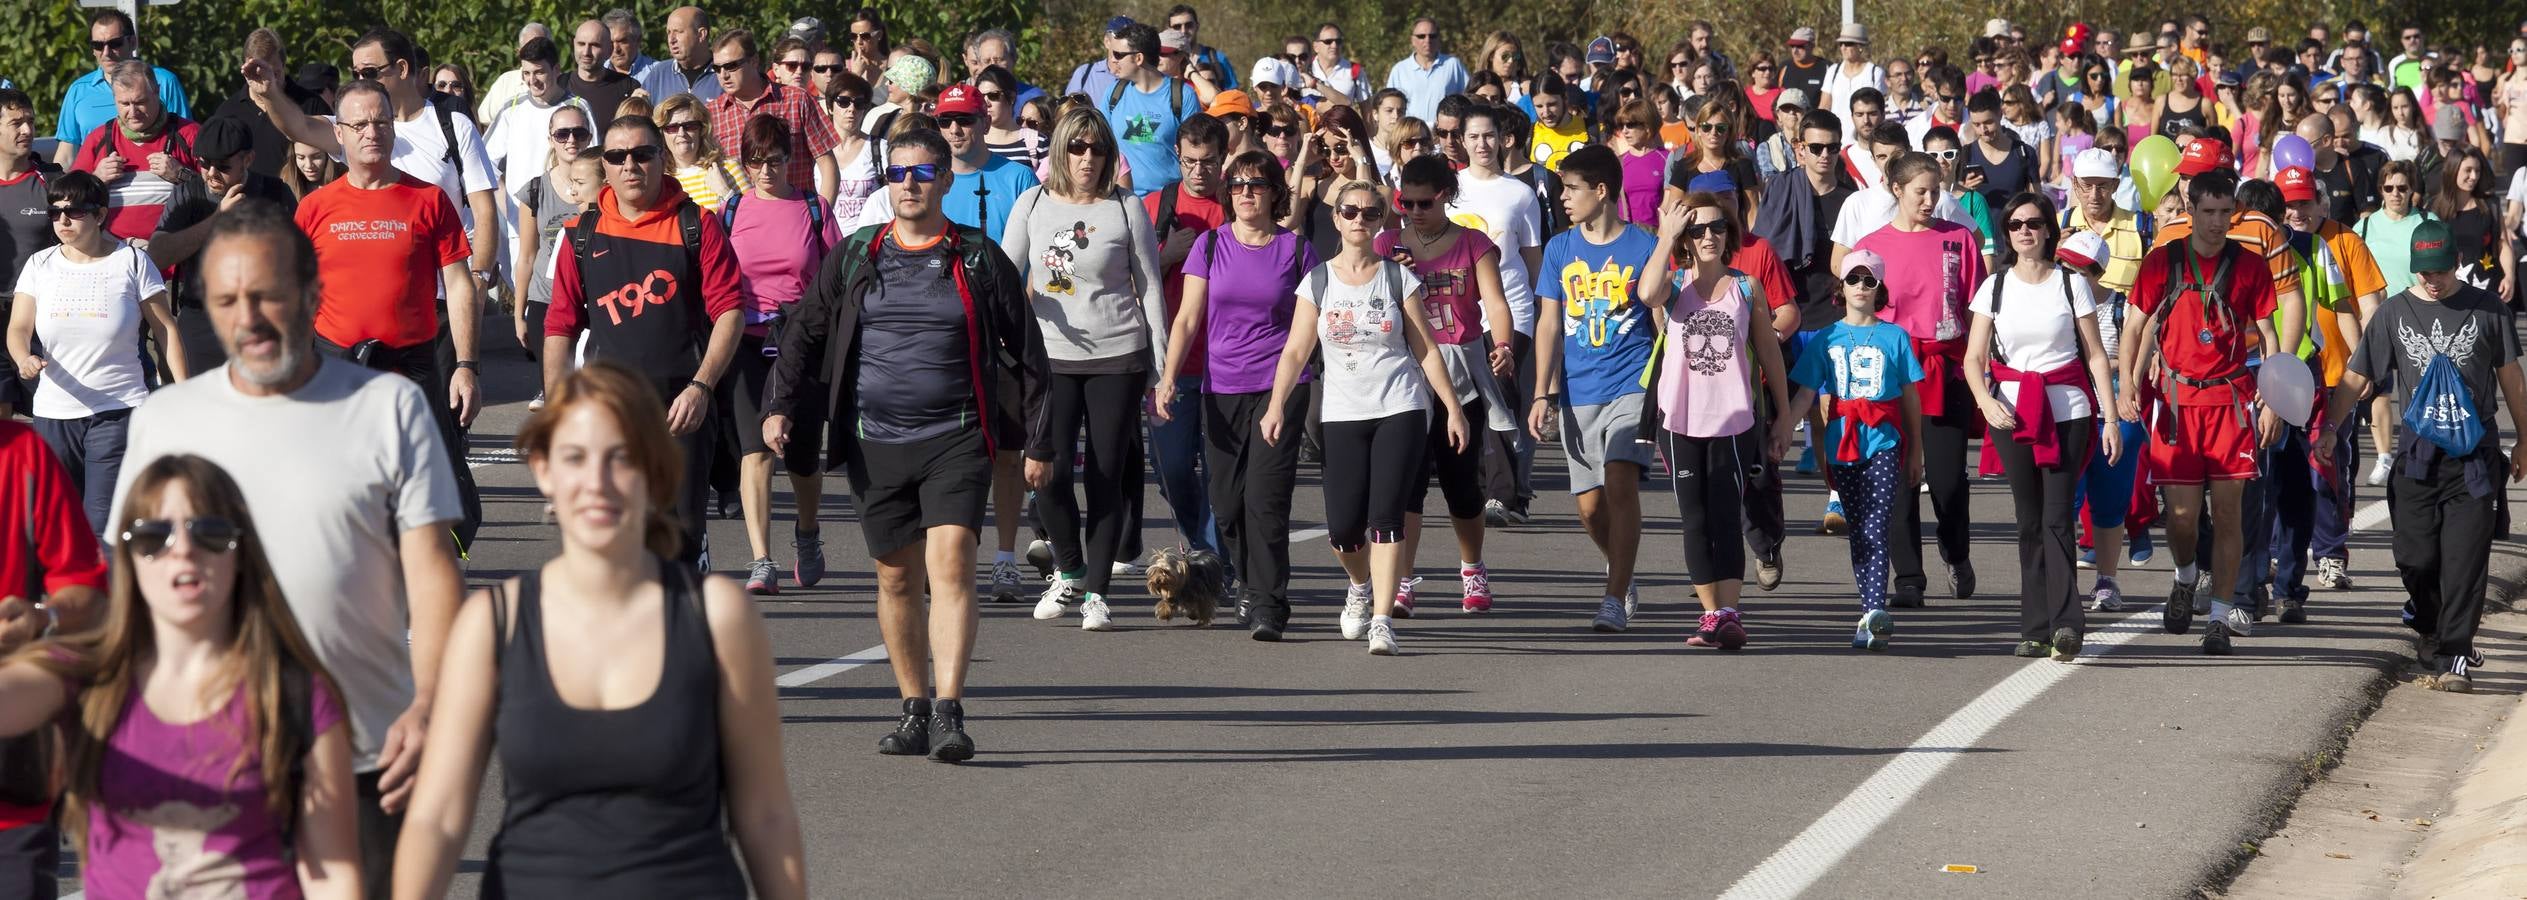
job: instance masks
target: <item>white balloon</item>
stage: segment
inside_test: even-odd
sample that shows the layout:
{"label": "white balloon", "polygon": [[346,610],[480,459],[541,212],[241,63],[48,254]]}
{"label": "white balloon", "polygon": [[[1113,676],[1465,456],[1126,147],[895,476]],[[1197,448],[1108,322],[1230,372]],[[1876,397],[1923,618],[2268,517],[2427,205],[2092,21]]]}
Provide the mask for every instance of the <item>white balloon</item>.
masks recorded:
{"label": "white balloon", "polygon": [[2306,363],[2293,354],[2266,355],[2258,373],[2258,389],[2263,404],[2277,413],[2284,420],[2294,426],[2304,427],[2312,416],[2316,386],[2313,374]]}

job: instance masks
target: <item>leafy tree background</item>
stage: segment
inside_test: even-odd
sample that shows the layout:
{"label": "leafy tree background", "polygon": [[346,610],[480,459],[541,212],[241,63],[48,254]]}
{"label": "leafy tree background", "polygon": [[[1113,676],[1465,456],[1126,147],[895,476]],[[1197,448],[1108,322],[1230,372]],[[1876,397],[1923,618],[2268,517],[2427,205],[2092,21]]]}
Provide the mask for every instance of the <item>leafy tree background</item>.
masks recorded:
{"label": "leafy tree background", "polygon": [[[1548,40],[1581,41],[1620,28],[1640,37],[1651,54],[1660,53],[1698,18],[1720,24],[1722,50],[1742,59],[1755,48],[1776,48],[1793,27],[1811,24],[1830,37],[1840,9],[1838,0],[1768,0],[1720,3],[1643,3],[1620,0],[1276,0],[1270,2],[1196,1],[1204,16],[1203,42],[1225,49],[1240,65],[1329,19],[1343,24],[1354,55],[1377,72],[1408,51],[1410,21],[1423,13],[1438,19],[1454,53],[1473,54],[1489,30],[1506,29],[1524,38],[1533,59]],[[681,3],[658,0],[585,5],[554,0],[459,0],[450,4],[371,0],[186,0],[176,5],[142,9],[144,57],[179,74],[196,104],[207,108],[240,85],[235,69],[244,34],[256,26],[274,27],[289,48],[291,65],[321,60],[347,66],[348,44],[372,24],[391,24],[411,34],[434,57],[462,62],[482,84],[510,65],[515,32],[525,21],[544,21],[565,39],[575,23],[618,5],[637,12],[647,27],[651,55],[662,55],[664,16]],[[2292,39],[2312,23],[2423,21],[2437,43],[2502,47],[2523,13],[2518,5],[2494,0],[2289,0],[2235,0],[2217,5],[2169,0],[2012,0],[1983,4],[1887,0],[1858,0],[1857,17],[1870,25],[1878,56],[1908,55],[1935,43],[1960,52],[1987,17],[2001,16],[2026,26],[2032,35],[2055,36],[2072,20],[2127,30],[2210,7],[2217,41],[2237,46],[2248,26],[2265,25]],[[926,38],[954,60],[966,33],[997,25],[1020,34],[1020,74],[1032,82],[1058,84],[1073,65],[1101,54],[1097,42],[1102,23],[1116,12],[1159,23],[1173,0],[870,0],[897,39]],[[94,67],[85,42],[85,11],[72,0],[22,0],[24,13],[13,28],[0,29],[0,71],[36,96],[42,128],[67,84]],[[786,0],[737,6],[707,3],[722,27],[743,26],[770,35],[798,16],[814,15],[838,32],[861,2]]]}

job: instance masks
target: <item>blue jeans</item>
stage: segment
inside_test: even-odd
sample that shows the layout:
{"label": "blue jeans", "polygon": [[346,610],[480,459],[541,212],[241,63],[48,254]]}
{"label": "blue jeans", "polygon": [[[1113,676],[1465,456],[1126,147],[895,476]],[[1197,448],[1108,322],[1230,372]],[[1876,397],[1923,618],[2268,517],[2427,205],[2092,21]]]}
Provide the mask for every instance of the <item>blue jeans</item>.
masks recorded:
{"label": "blue jeans", "polygon": [[1227,557],[1221,551],[1216,519],[1208,495],[1202,424],[1203,379],[1199,376],[1179,376],[1175,398],[1169,409],[1172,421],[1151,420],[1148,438],[1159,487],[1173,512],[1177,527],[1187,545]]}
{"label": "blue jeans", "polygon": [[91,531],[102,536],[112,515],[110,509],[127,442],[131,408],[123,408],[74,419],[34,418],[33,425],[43,441],[68,473],[72,486],[80,492]]}
{"label": "blue jeans", "polygon": [[2270,527],[2269,557],[2274,561],[2273,597],[2304,602],[2308,595],[2306,580],[2311,542],[2315,529],[2317,499],[2322,486],[2310,453],[2309,438],[2301,428],[2285,427],[2283,439],[2267,453],[2266,480]]}

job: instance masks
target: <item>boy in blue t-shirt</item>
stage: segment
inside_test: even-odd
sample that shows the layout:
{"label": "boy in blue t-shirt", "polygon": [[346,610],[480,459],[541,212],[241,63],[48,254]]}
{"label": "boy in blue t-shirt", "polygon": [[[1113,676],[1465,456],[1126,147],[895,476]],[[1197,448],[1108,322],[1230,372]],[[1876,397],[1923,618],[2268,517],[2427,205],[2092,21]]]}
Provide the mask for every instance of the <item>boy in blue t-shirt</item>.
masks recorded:
{"label": "boy in blue t-shirt", "polygon": [[1909,499],[1923,469],[1921,446],[1904,436],[1920,434],[1921,412],[1916,386],[1925,374],[1904,329],[1880,320],[1877,312],[1886,304],[1882,276],[1886,263],[1878,254],[1866,250],[1847,253],[1840,267],[1845,317],[1815,334],[1789,376],[1798,389],[1787,414],[1776,418],[1775,441],[1785,441],[1821,394],[1830,404],[1823,456],[1852,526],[1847,538],[1863,613],[1852,638],[1853,648],[1884,651],[1893,620],[1885,608],[1890,567],[1886,531],[1899,499]]}
{"label": "boy in blue t-shirt", "polygon": [[[1193,89],[1182,81],[1162,74],[1157,67],[1161,51],[1157,32],[1147,24],[1136,23],[1115,34],[1125,48],[1110,64],[1117,80],[1106,96],[1094,98],[1104,113],[1124,161],[1128,163],[1135,193],[1144,196],[1167,188],[1182,179],[1176,148],[1176,130],[1185,119],[1204,110]],[[1068,153],[1067,148],[1053,147],[1056,156]]]}
{"label": "boy in blue t-shirt", "polygon": [[[1657,330],[1650,308],[1663,306],[1669,287],[1664,279],[1641,279],[1658,250],[1655,235],[1620,220],[1621,166],[1613,151],[1592,145],[1573,152],[1562,161],[1563,204],[1575,226],[1552,238],[1543,249],[1537,281],[1536,390],[1527,414],[1530,429],[1540,441],[1550,411],[1560,413],[1560,433],[1581,518],[1607,560],[1607,582],[1594,628],[1602,633],[1623,631],[1638,602],[1631,580],[1641,531],[1640,478],[1653,459],[1653,444],[1641,438],[1646,388],[1642,381],[1651,359]],[[1745,637],[1730,611],[1725,628],[1697,636],[1717,640],[1728,635],[1740,647]]]}

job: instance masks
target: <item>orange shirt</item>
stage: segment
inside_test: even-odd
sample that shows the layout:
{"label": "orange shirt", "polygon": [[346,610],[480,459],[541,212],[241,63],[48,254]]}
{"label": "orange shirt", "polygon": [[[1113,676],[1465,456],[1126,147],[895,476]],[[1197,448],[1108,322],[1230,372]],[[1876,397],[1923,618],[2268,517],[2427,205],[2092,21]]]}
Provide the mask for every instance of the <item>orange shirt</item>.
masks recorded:
{"label": "orange shirt", "polygon": [[[2385,292],[2386,284],[2382,271],[2361,237],[2351,228],[2329,218],[2314,232],[2326,243],[2343,275],[2351,297],[2356,298]],[[2311,325],[2323,329],[2324,341],[2320,352],[2321,374],[2325,385],[2338,385],[2357,335],[2343,335],[2335,315],[2319,315],[2319,322]],[[2339,309],[2336,311],[2356,313],[2356,309]]]}
{"label": "orange shirt", "polygon": [[471,249],[454,207],[442,189],[404,174],[393,184],[374,190],[355,189],[347,179],[338,179],[307,194],[297,208],[296,223],[314,245],[321,286],[314,331],[328,342],[346,348],[373,338],[399,350],[435,339],[439,325],[438,280],[441,267],[467,259]]}

